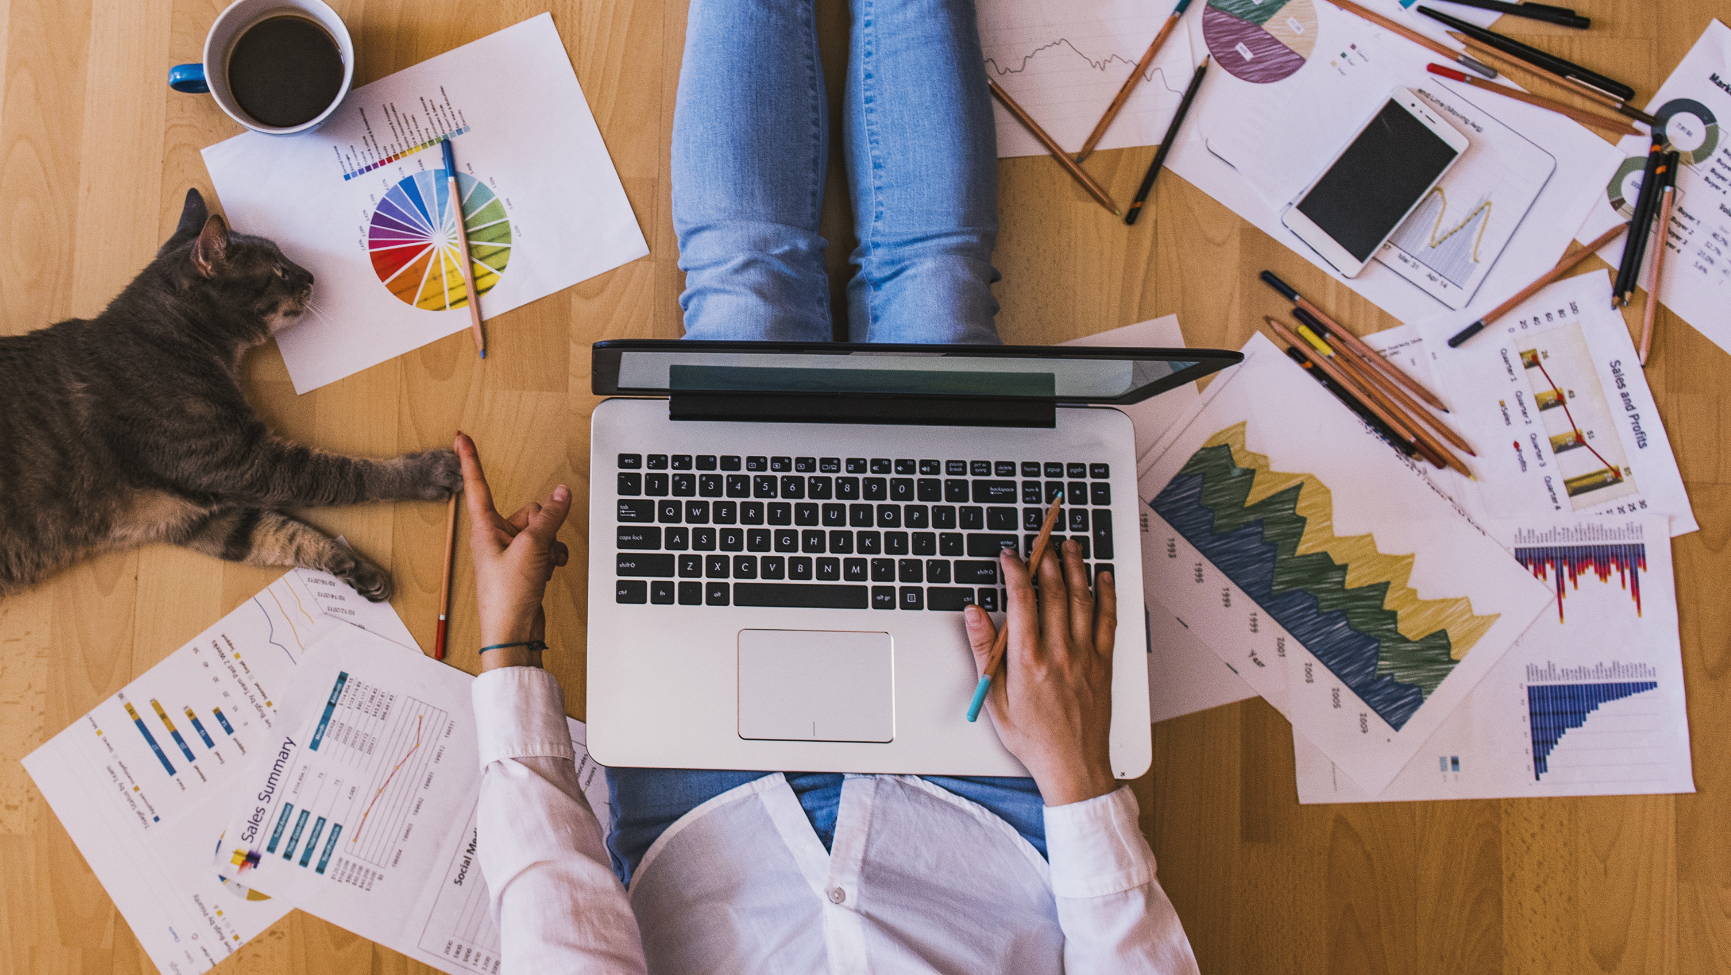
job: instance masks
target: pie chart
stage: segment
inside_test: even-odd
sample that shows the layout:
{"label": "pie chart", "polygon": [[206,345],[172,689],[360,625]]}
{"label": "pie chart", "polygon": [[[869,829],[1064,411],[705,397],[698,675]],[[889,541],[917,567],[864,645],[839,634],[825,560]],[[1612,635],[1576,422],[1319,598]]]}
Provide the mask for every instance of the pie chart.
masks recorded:
{"label": "pie chart", "polygon": [[510,260],[511,228],[503,201],[486,184],[464,173],[457,174],[460,207],[452,201],[445,169],[413,173],[392,186],[379,201],[369,222],[367,244],[372,265],[380,281],[401,301],[421,309],[439,311],[466,307],[468,296],[460,263],[463,259],[455,222],[460,209],[468,242],[468,254],[477,293],[485,293],[497,283]]}
{"label": "pie chart", "polygon": [[1204,40],[1215,61],[1229,73],[1246,82],[1263,84],[1281,81],[1301,68],[1315,47],[1318,21],[1314,0],[1209,0],[1202,15]]}

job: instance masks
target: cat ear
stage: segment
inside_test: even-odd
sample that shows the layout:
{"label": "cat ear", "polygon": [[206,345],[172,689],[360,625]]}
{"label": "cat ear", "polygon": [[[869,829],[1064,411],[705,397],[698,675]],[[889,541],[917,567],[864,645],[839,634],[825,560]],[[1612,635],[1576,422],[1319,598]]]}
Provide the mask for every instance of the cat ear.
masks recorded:
{"label": "cat ear", "polygon": [[196,188],[190,188],[187,192],[177,227],[161,248],[161,252],[165,252],[194,238],[202,228],[208,215],[208,209],[202,196]]}
{"label": "cat ear", "polygon": [[202,229],[192,247],[191,260],[194,267],[202,277],[211,277],[226,257],[229,240],[229,230],[222,215],[210,215],[205,221]]}

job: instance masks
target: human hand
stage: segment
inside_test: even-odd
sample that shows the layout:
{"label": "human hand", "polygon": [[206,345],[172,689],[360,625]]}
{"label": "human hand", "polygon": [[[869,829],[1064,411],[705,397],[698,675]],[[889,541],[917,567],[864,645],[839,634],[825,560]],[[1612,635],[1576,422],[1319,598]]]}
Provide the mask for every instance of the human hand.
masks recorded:
{"label": "human hand", "polygon": [[[1008,639],[1001,673],[994,679],[985,706],[1004,746],[1028,769],[1048,806],[1062,805],[1104,795],[1117,787],[1110,767],[1111,679],[1116,620],[1115,590],[1110,572],[1099,574],[1097,598],[1089,586],[1079,544],[1067,539],[1058,558],[1046,557],[1038,569],[1038,599],[1027,567],[1014,551],[1005,549],[999,563],[1008,588],[1006,621]],[[984,672],[998,631],[988,614],[977,606],[968,606],[963,616],[977,671]]]}
{"label": "human hand", "polygon": [[[476,578],[477,608],[482,646],[540,640],[544,638],[545,620],[542,604],[545,588],[554,570],[568,562],[568,550],[555,537],[570,511],[571,495],[567,485],[559,484],[545,503],[529,502],[507,518],[497,513],[473,440],[460,433],[453,444],[463,471],[464,504],[468,515],[470,550]],[[539,663],[526,648],[515,647],[482,654],[482,669]]]}

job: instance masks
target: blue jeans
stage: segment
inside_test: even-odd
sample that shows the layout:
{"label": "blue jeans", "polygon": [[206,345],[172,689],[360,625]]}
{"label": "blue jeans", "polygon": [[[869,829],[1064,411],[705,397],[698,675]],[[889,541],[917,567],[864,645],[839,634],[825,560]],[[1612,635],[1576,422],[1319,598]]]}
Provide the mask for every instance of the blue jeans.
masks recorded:
{"label": "blue jeans", "polygon": [[[692,0],[671,142],[673,217],[687,286],[681,298],[687,339],[825,342],[834,336],[820,224],[829,131],[812,0]],[[848,285],[848,338],[860,342],[997,344],[991,253],[996,234],[996,153],[991,110],[971,0],[854,0],[843,126],[845,158],[858,244],[851,258],[857,270]],[[666,828],[698,804],[766,773],[758,772],[609,768],[614,821],[607,843],[616,871],[627,884],[642,856]],[[1044,854],[1042,801],[1031,779],[926,777],[928,781],[992,810]],[[826,849],[833,838],[843,776],[836,773],[786,773],[790,784]]]}

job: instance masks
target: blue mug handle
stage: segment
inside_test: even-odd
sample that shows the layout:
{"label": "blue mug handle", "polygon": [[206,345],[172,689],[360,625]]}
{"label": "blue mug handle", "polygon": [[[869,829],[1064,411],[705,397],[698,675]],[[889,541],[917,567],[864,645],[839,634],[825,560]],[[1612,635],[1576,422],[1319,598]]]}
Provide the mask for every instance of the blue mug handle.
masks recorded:
{"label": "blue mug handle", "polygon": [[198,63],[178,64],[170,68],[168,74],[168,86],[177,91],[187,93],[209,93],[209,88],[206,79],[203,65]]}

